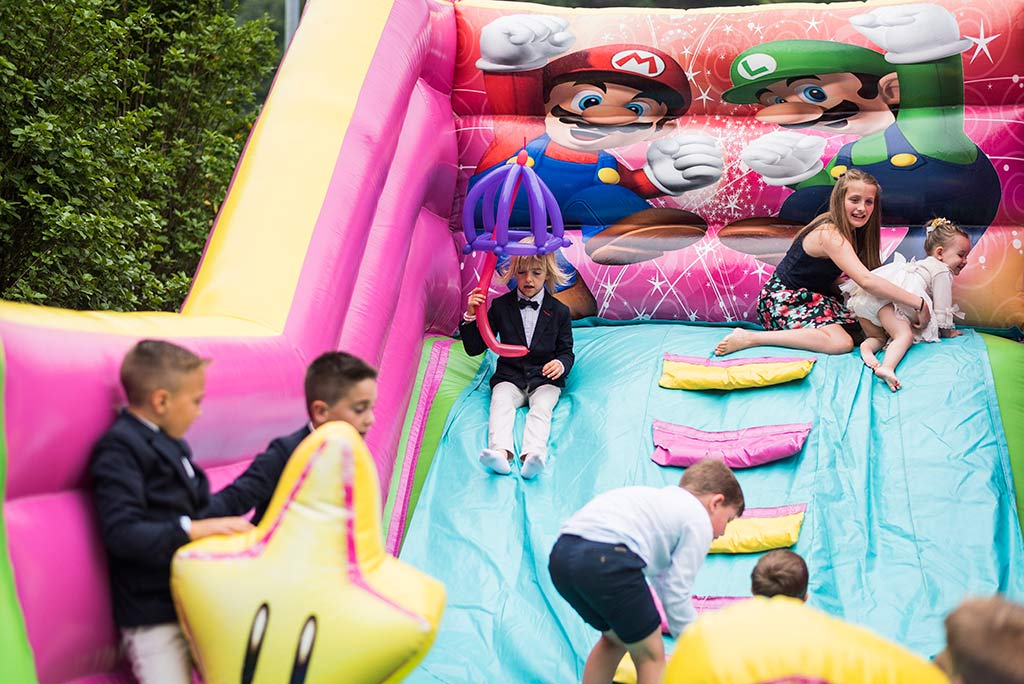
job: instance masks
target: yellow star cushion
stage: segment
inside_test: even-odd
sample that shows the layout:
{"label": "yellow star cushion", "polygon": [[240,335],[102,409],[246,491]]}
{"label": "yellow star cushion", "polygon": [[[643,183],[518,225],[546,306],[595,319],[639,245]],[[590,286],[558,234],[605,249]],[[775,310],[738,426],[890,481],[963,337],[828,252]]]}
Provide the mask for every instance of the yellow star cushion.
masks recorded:
{"label": "yellow star cushion", "polygon": [[663,680],[664,684],[723,684],[783,682],[829,682],[835,684],[904,684],[942,684],[948,681],[939,669],[902,647],[863,628],[846,623],[788,597],[778,596],[773,598],[755,597],[703,615],[683,631],[670,658]]}
{"label": "yellow star cushion", "polygon": [[675,355],[665,353],[663,365],[663,373],[659,381],[659,386],[671,389],[704,390],[711,389],[728,390],[772,385],[800,379],[809,374],[816,359],[812,357],[775,357],[716,359]]}
{"label": "yellow star cushion", "polygon": [[379,487],[374,463],[357,431],[345,422],[327,423],[304,440],[291,457],[260,525],[244,535],[209,537],[181,547],[173,559],[171,584],[178,614],[205,682],[336,684],[341,681],[380,684],[400,681],[416,666],[432,644],[444,606],[445,590],[439,582],[385,553],[381,543]]}

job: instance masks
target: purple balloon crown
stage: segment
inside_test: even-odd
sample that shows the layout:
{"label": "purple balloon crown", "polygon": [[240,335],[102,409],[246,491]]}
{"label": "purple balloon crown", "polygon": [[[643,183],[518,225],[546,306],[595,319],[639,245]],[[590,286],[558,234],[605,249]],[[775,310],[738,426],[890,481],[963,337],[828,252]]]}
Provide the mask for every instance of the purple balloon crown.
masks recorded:
{"label": "purple balloon crown", "polygon": [[[536,173],[526,164],[527,156],[523,149],[514,161],[491,170],[467,193],[462,216],[463,229],[467,243],[463,248],[464,253],[475,251],[492,252],[496,255],[523,256],[542,255],[570,245],[571,241],[564,237],[564,227],[560,209],[552,193]],[[512,208],[518,189],[525,189],[529,212],[530,229],[510,228],[509,223]],[[478,234],[475,223],[476,205],[482,201],[483,231]],[[529,237],[533,238],[532,244],[522,242]]]}

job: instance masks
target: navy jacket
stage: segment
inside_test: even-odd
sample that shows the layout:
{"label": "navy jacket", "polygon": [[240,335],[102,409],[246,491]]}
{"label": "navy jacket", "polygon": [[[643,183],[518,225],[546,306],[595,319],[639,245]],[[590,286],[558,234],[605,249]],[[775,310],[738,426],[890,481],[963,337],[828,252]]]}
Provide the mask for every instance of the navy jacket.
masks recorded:
{"label": "navy jacket", "polygon": [[[173,439],[161,431],[154,431],[127,412],[123,412],[94,446],[89,467],[101,534],[108,556],[112,600],[116,624],[122,628],[151,625],[177,621],[170,590],[170,565],[174,552],[190,540],[180,524],[180,517],[201,518],[210,498],[209,483],[203,471],[191,461],[191,452],[185,441]],[[194,474],[190,476],[182,459],[188,460]]]}
{"label": "navy jacket", "polygon": [[241,516],[255,507],[252,523],[257,525],[263,516],[289,458],[297,447],[311,432],[308,424],[293,433],[273,440],[264,452],[256,456],[247,469],[232,483],[214,495],[205,517]]}
{"label": "navy jacket", "polygon": [[[496,370],[489,383],[492,388],[500,382],[507,381],[526,391],[530,391],[543,384],[551,384],[564,388],[566,378],[574,362],[571,316],[569,309],[546,291],[541,304],[532,342],[527,355],[516,358],[498,357]],[[502,343],[526,346],[526,337],[518,304],[519,292],[514,290],[493,300],[488,311],[488,318],[492,330]],[[460,325],[460,332],[467,354],[474,356],[483,353],[487,349],[475,322],[464,322]],[[556,380],[550,380],[542,375],[542,367],[555,358],[564,365],[564,373]]]}

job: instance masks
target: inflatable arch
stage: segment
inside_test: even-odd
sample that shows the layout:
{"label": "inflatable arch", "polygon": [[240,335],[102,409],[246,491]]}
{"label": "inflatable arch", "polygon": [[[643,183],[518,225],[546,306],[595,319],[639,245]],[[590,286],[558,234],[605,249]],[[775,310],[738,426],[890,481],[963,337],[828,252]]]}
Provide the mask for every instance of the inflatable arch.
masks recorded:
{"label": "inflatable arch", "polygon": [[[409,681],[570,680],[578,675],[593,635],[552,593],[544,562],[561,520],[597,492],[626,484],[666,484],[679,476],[650,462],[652,421],[681,422],[706,432],[806,421],[815,425],[798,456],[741,474],[751,505],[769,507],[808,502],[797,549],[809,559],[814,604],[929,656],[941,643],[941,618],[967,592],[1024,596],[1024,557],[1012,477],[1024,473],[1024,375],[1020,345],[978,333],[912,350],[904,363],[908,380],[896,396],[873,382],[853,356],[821,358],[802,381],[726,394],[657,388],[664,355],[707,356],[724,330],[698,323],[753,321],[753,300],[802,220],[845,165],[881,164],[894,174],[940,171],[911,187],[882,178],[894,212],[887,217],[882,251],[919,255],[922,212],[940,209],[970,228],[975,247],[955,290],[969,326],[1011,332],[1024,322],[1022,223],[1021,0],[908,3],[946,50],[928,53],[919,33],[905,42],[884,35],[892,3],[768,6],[681,11],[571,10],[516,3],[422,0],[363,3],[311,1],[238,166],[181,314],[76,312],[0,303],[3,517],[0,540],[0,655],[6,682],[131,682],[118,656],[100,547],[85,477],[89,448],[121,402],[115,373],[124,351],[142,336],[176,340],[212,358],[203,415],[187,437],[216,485],[228,481],[272,438],[304,422],[301,379],[306,363],[325,349],[346,349],[381,367],[378,420],[368,439],[385,501],[386,549],[446,583],[450,605],[433,650]],[[483,256],[463,254],[460,207],[474,176],[513,155],[524,140],[538,174],[569,178],[557,191],[573,244],[563,254],[575,277],[574,311],[589,316],[576,327],[578,362],[554,416],[552,469],[529,487],[516,478],[490,479],[474,463],[486,433],[486,380],[494,359],[469,359],[452,337]],[[758,91],[800,74],[809,62],[826,82],[866,73],[871,87],[855,97],[874,124],[842,129],[843,110],[798,129],[783,129],[794,113]],[[566,116],[578,137],[550,129],[553,97],[581,82],[615,94],[646,92],[652,81],[668,94],[644,103],[658,112],[654,131],[612,131]],[[521,16],[554,18],[559,39],[523,61],[480,49]],[[752,558],[715,556],[697,582],[701,595],[742,596]],[[950,149],[917,149],[946,140]]]}

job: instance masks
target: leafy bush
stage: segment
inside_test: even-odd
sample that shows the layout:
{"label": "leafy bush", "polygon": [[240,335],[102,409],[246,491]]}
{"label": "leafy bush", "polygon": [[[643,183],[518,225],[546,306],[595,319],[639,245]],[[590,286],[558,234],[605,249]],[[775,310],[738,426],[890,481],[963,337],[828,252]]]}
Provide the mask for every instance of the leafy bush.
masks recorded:
{"label": "leafy bush", "polygon": [[253,90],[275,66],[274,34],[263,19],[236,25],[234,11],[219,0],[37,0],[28,4],[0,1],[0,298],[79,309],[174,310],[185,296],[213,220],[258,109]]}

